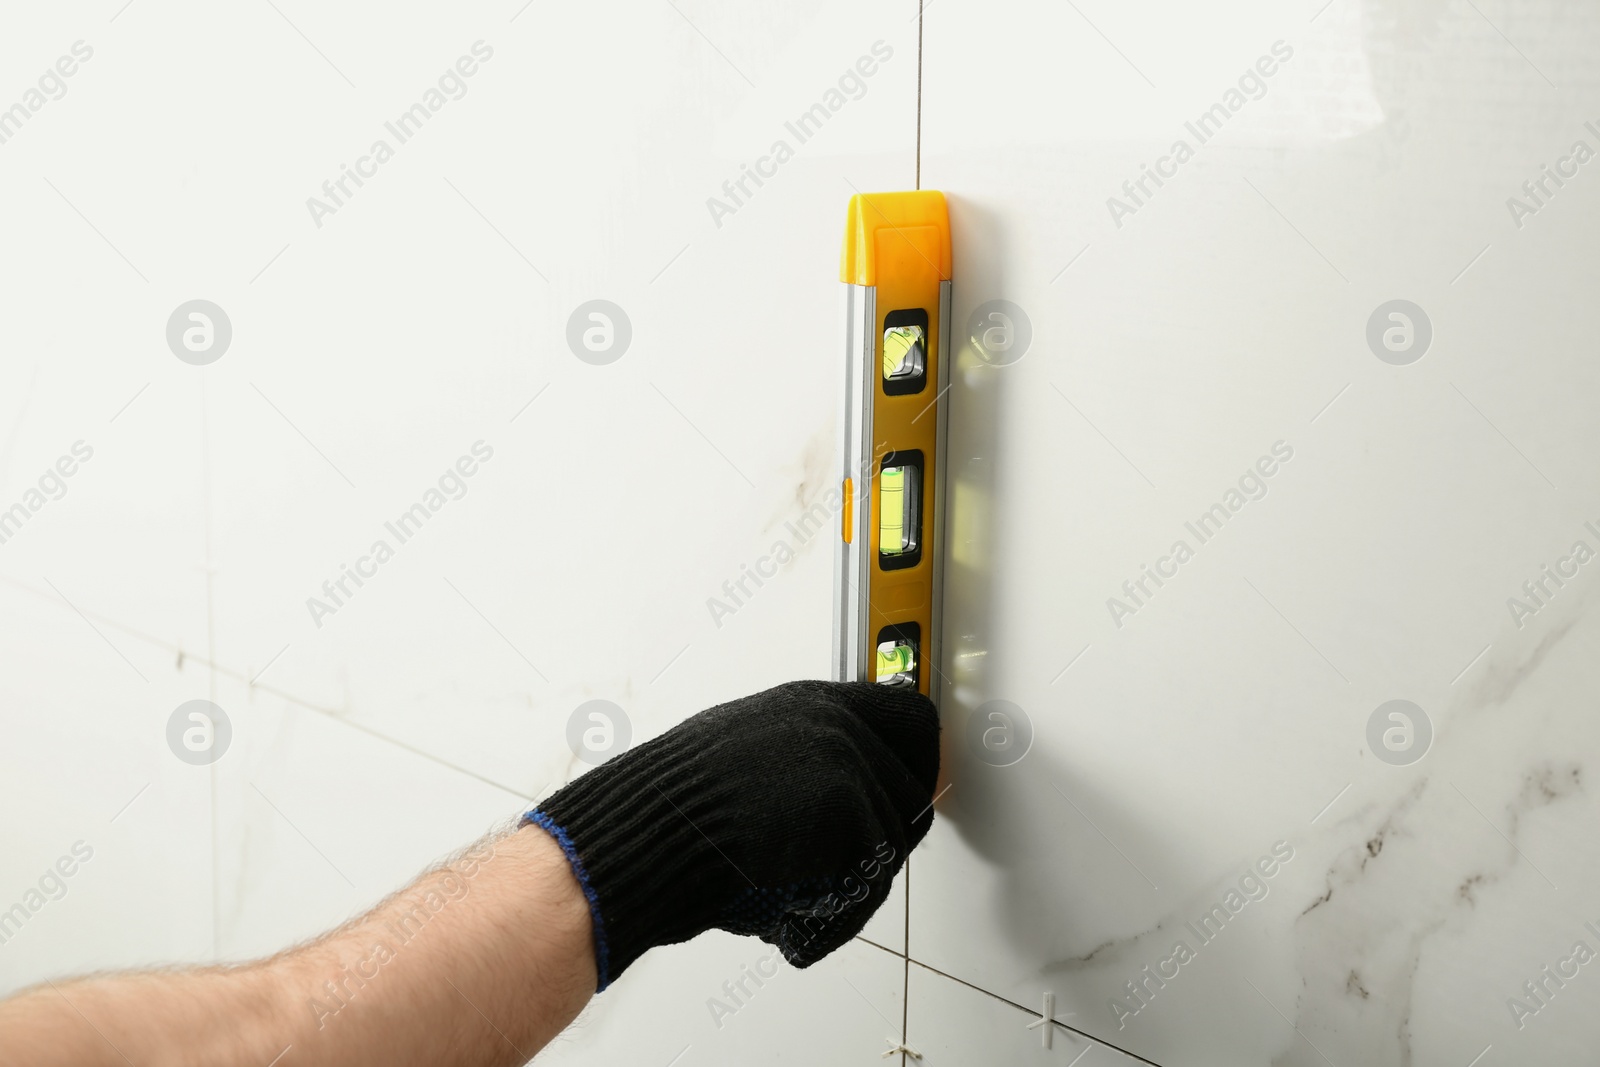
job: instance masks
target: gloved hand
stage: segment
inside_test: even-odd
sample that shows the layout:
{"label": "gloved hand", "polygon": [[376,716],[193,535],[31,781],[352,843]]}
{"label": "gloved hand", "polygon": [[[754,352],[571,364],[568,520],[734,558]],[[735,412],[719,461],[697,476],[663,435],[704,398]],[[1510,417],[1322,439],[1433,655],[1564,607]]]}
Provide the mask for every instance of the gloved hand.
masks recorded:
{"label": "gloved hand", "polygon": [[714,927],[772,942],[798,968],[814,963],[856,935],[887,896],[893,877],[933,823],[931,802],[939,765],[939,722],[932,702],[914,692],[869,683],[793,682],[709,709],[580,777],[523,817],[557,838],[591,906],[600,991],[652,946],[681,942]]}

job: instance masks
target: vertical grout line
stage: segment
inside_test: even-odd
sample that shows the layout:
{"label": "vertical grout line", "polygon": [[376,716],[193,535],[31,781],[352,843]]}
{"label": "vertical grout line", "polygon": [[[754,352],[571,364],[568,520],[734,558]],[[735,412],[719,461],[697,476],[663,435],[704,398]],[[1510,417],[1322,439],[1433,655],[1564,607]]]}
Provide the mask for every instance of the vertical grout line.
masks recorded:
{"label": "vertical grout line", "polygon": [[[909,1002],[910,934],[910,901],[911,859],[908,854],[905,866],[905,883],[903,947],[902,1025],[901,1042],[901,1067],[907,1067]],[[916,122],[915,149],[915,189],[920,190],[921,184],[922,102],[923,52],[923,18],[924,0],[918,0],[917,28],[918,32],[917,51]]]}
{"label": "vertical grout line", "polygon": [[920,173],[922,129],[922,74],[923,52],[923,0],[918,0],[918,14],[917,18],[918,34],[917,95],[915,166],[915,188],[921,190]]}
{"label": "vertical grout line", "polygon": [[903,961],[903,983],[902,1004],[901,1067],[906,1067],[907,1049],[909,1045],[908,1020],[909,1016],[910,920],[910,879],[911,859],[908,855],[905,867],[905,881]]}
{"label": "vertical grout line", "polygon": [[[209,424],[205,376],[203,371],[200,376],[202,448],[202,495],[208,686],[208,699],[215,703],[217,696],[217,680],[214,629],[212,554],[212,511]],[[209,765],[211,864],[211,954],[214,961],[218,959],[220,940],[220,863],[218,805],[218,761],[212,760]]]}
{"label": "vertical grout line", "polygon": [[[907,1067],[907,1048],[909,1044],[908,1022],[909,1018],[910,920],[910,903],[911,859],[908,854],[905,866],[903,954],[902,1021],[901,1046],[901,1067]],[[917,51],[916,124],[915,151],[915,188],[921,190],[923,41],[923,20],[924,0],[918,0],[917,28],[918,32]]]}

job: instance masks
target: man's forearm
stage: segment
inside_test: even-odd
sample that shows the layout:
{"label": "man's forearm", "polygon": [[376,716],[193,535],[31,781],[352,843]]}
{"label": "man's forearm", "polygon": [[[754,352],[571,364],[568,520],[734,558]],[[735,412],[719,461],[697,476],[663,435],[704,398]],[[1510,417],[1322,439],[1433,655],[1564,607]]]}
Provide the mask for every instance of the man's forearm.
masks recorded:
{"label": "man's forearm", "polygon": [[249,1064],[256,1067],[330,1064],[521,1064],[571,1021],[589,998],[596,984],[589,908],[559,847],[543,831],[533,828],[482,842],[450,865],[428,873],[363,916],[318,941],[249,965],[125,975],[49,984],[0,1005],[0,1064]]}
{"label": "man's forearm", "polygon": [[526,1062],[574,1018],[597,988],[607,986],[647,952],[719,928],[763,937],[799,968],[815,963],[857,934],[886,897],[895,874],[931,826],[940,764],[938,709],[918,692],[871,684],[799,681],[709,708],[569,782],[526,815],[524,829],[482,842],[358,918],[317,941],[250,965],[51,983],[0,1004],[0,1066],[300,1067],[314,1065],[508,1065]]}

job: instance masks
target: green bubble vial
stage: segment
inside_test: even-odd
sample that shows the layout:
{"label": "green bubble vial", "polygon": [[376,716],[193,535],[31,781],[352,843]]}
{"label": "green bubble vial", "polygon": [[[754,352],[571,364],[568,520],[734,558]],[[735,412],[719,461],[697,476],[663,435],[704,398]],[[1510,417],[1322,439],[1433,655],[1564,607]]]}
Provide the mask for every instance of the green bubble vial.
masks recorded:
{"label": "green bubble vial", "polygon": [[924,373],[925,363],[926,339],[923,327],[919,325],[901,325],[884,330],[882,369],[884,379],[891,381],[918,377]]}
{"label": "green bubble vial", "polygon": [[880,644],[877,649],[875,679],[879,684],[904,685],[914,684],[915,654],[912,646],[903,642],[892,641]]}

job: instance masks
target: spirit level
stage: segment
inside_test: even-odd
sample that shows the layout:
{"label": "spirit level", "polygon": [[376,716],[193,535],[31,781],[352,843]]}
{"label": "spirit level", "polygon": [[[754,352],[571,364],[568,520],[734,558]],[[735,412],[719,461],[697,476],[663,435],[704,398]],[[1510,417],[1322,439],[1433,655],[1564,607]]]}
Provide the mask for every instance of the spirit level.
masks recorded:
{"label": "spirit level", "polygon": [[845,373],[841,425],[843,529],[835,560],[834,621],[834,678],[912,687],[938,701],[941,623],[944,493],[951,285],[951,245],[946,198],[937,190],[857,195],[850,199],[841,263],[846,309]]}

